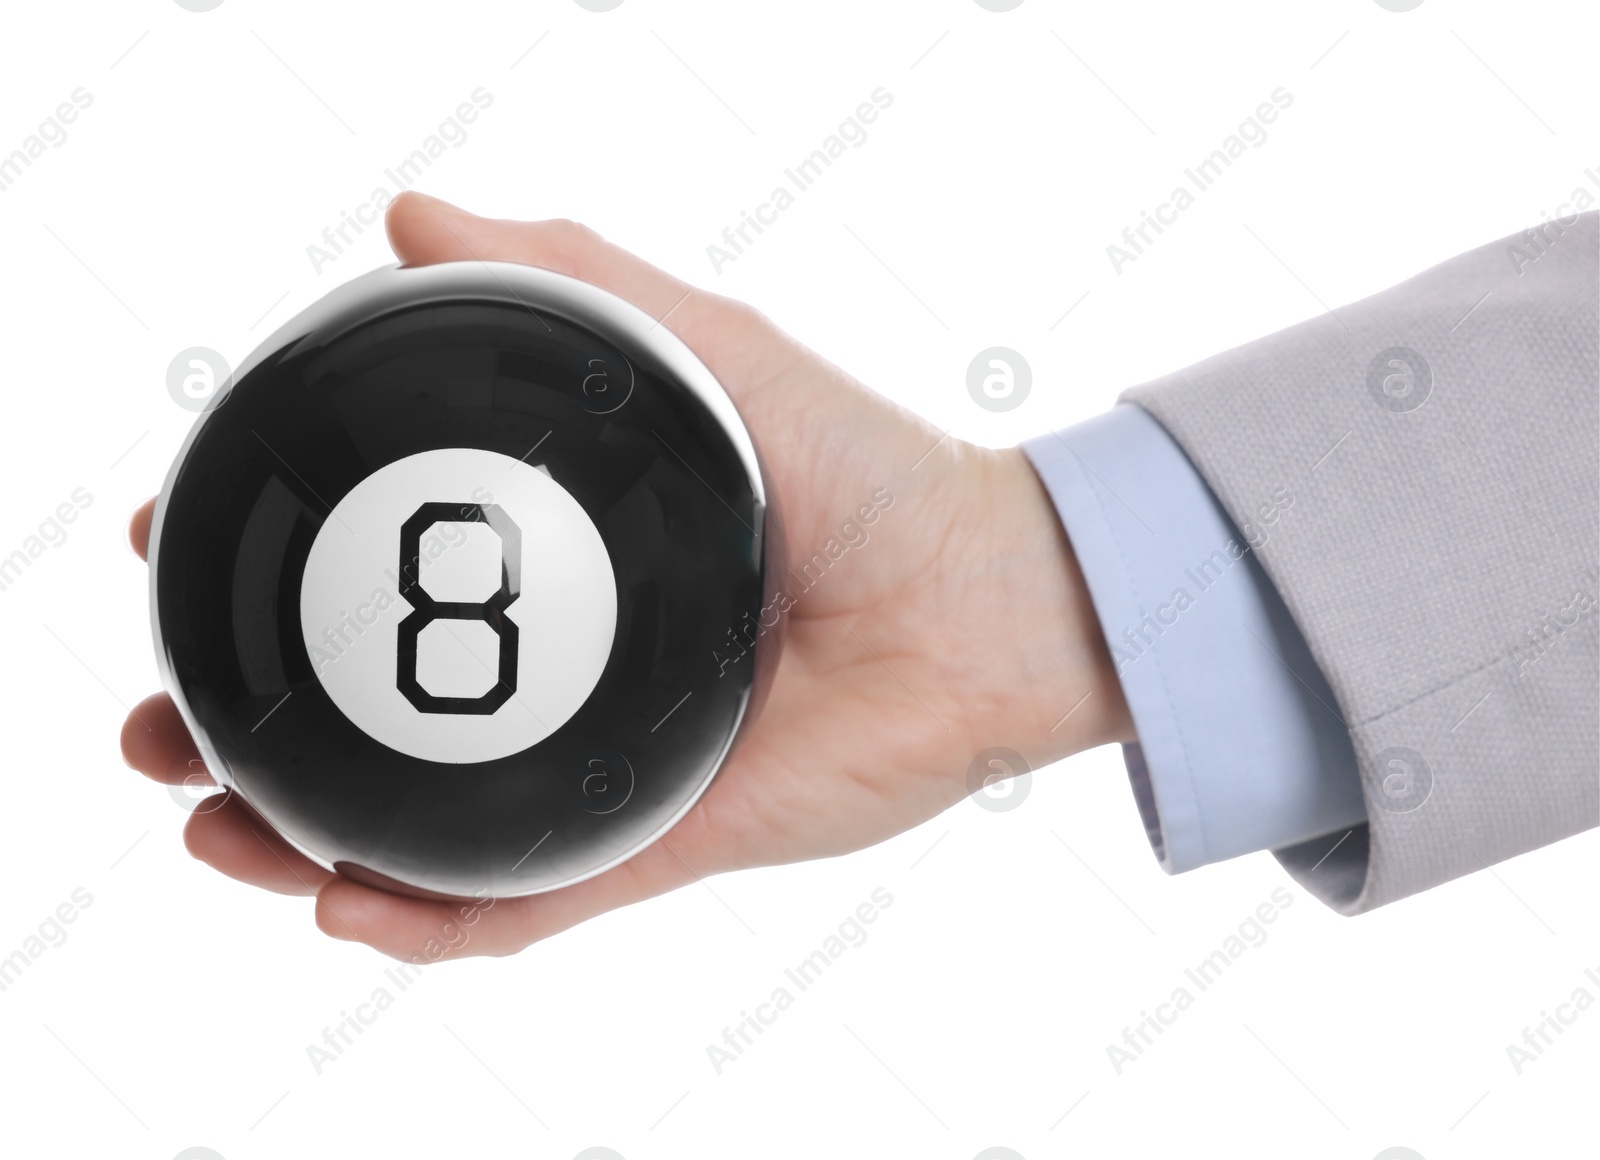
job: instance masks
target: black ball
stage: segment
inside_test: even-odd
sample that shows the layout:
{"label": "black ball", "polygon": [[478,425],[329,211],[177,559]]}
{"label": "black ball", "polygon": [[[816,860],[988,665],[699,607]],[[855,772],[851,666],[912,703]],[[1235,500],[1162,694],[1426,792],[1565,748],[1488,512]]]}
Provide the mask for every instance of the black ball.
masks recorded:
{"label": "black ball", "polygon": [[700,797],[759,708],[783,639],[773,600],[783,571],[780,526],[756,450],[732,402],[708,370],[666,327],[603,289],[543,269],[504,263],[469,262],[375,270],[330,293],[271,337],[214,397],[181,451],[158,501],[151,536],[152,618],[161,673],[210,770],[310,857],[355,879],[420,896],[505,897],[551,890],[600,873],[660,838]]}

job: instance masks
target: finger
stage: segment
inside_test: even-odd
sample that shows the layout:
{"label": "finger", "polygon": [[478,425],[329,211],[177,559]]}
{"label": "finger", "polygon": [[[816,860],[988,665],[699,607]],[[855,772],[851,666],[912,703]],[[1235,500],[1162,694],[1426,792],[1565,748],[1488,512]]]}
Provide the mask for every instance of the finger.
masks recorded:
{"label": "finger", "polygon": [[562,219],[530,222],[482,218],[439,199],[407,190],[388,209],[385,223],[392,248],[404,264],[424,265],[448,261],[507,261],[537,266],[589,282],[627,300],[664,325],[689,345],[731,392],[744,394],[782,369],[783,357],[800,349],[755,311],[730,299],[698,289],[609,242],[585,225]]}
{"label": "finger", "polygon": [[606,240],[584,225],[563,219],[529,222],[482,218],[442,200],[410,191],[397,198],[387,213],[386,226],[392,248],[404,263],[419,265],[466,260],[515,262],[538,266],[590,282],[624,298],[659,320],[693,288]]}
{"label": "finger", "polygon": [[[332,874],[292,848],[233,792],[204,799],[193,811],[185,829],[185,842],[192,855],[231,876],[276,892],[310,896]],[[167,693],[146,697],[126,720],[122,733],[123,754],[128,765],[165,784],[214,784],[176,707]]]}
{"label": "finger", "polygon": [[148,696],[134,708],[125,722],[121,734],[121,747],[124,760],[129,766],[155,780],[167,784],[213,784],[184,721],[172,699],[165,692]]}
{"label": "finger", "polygon": [[148,545],[156,500],[152,498],[136,509],[130,519],[128,533],[130,544],[141,559],[148,559]]}
{"label": "finger", "polygon": [[335,875],[292,847],[233,791],[206,800],[192,814],[184,830],[185,844],[191,855],[230,877],[279,894],[312,896]]}
{"label": "finger", "polygon": [[674,890],[715,871],[705,867],[691,869],[692,851],[677,830],[628,861],[585,882],[553,892],[520,898],[444,901],[421,900],[388,893],[337,876],[329,880],[318,894],[316,920],[320,929],[334,937],[365,942],[386,955],[409,962],[430,962],[445,958],[511,954],[598,915]]}

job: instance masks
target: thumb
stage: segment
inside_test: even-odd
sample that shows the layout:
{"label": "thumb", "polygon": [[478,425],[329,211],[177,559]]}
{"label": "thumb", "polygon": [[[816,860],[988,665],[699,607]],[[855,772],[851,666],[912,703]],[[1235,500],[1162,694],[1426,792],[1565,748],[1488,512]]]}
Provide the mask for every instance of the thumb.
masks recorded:
{"label": "thumb", "polygon": [[589,282],[635,305],[688,345],[742,408],[753,407],[757,413],[745,416],[760,423],[768,403],[777,404],[764,389],[803,361],[808,353],[753,307],[686,283],[605,239],[588,227],[565,218],[530,222],[482,218],[442,200],[408,190],[399,195],[387,210],[386,227],[392,249],[403,264],[425,265],[449,261],[506,261],[536,266]]}
{"label": "thumb", "polygon": [[444,201],[409,190],[396,198],[387,211],[386,228],[392,249],[404,265],[426,265],[450,261],[508,261],[541,267],[594,284],[629,302],[668,327],[703,357],[713,349],[719,316],[725,326],[727,310],[736,304],[699,290],[608,241],[586,225],[563,219],[528,222],[482,218]]}

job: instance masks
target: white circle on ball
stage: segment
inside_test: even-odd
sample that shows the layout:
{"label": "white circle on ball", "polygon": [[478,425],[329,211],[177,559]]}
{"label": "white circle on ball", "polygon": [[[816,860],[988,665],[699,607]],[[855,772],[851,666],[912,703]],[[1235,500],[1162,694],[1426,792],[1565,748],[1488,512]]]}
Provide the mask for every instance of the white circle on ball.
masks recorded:
{"label": "white circle on ball", "polygon": [[[476,447],[424,451],[387,465],[361,481],[339,501],[315,537],[306,562],[300,595],[301,628],[307,654],[325,692],[344,715],[372,739],[409,756],[446,764],[478,763],[517,754],[545,739],[578,712],[597,684],[613,648],[617,618],[616,578],[600,532],[578,501],[542,467]],[[401,640],[414,639],[414,685],[402,680]],[[515,627],[514,648],[491,621],[497,616]],[[409,569],[402,557],[402,531],[412,527]]]}

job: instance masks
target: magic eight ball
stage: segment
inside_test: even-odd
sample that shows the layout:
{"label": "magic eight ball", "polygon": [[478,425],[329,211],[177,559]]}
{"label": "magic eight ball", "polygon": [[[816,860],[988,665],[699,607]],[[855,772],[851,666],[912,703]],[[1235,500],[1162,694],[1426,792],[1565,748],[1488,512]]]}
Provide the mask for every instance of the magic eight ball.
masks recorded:
{"label": "magic eight ball", "polygon": [[285,325],[244,363],[197,421],[160,494],[151,534],[152,619],[161,673],[210,770],[312,859],[363,882],[426,897],[508,897],[556,889],[611,868],[662,836],[702,795],[758,709],[782,644],[776,606],[782,537],[757,452],[732,402],[710,372],[664,325],[597,286],[517,264],[473,262],[376,270],[341,287]]}

